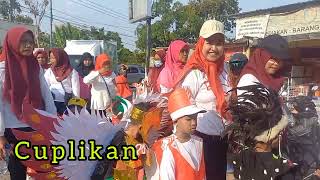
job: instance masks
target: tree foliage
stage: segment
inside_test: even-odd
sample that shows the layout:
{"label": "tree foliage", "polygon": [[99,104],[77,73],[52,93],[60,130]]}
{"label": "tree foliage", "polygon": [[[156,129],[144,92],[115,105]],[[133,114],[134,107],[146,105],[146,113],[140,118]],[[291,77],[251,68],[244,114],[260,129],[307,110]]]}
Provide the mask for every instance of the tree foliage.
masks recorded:
{"label": "tree foliage", "polygon": [[[16,22],[22,23],[30,25],[32,25],[34,21],[33,20],[32,18],[26,15],[23,15],[21,14],[22,12],[20,4],[17,0],[11,0],[12,4],[12,11],[13,21]],[[4,0],[0,0],[0,14],[4,20],[9,20],[10,18],[10,6],[9,1]]]}
{"label": "tree foliage", "polygon": [[[3,17],[5,20],[9,20],[10,18],[10,5],[9,1],[3,0],[1,0],[0,3],[0,13]],[[21,10],[19,2],[17,0],[13,0],[11,1],[12,3],[12,8],[13,18],[17,17],[15,16],[21,13]]]}
{"label": "tree foliage", "polygon": [[15,21],[18,22],[30,25],[33,25],[33,21],[34,22],[32,18],[26,15],[18,15],[15,17]]}
{"label": "tree foliage", "polygon": [[55,46],[60,47],[65,47],[66,43],[66,40],[96,40],[113,41],[117,42],[117,47],[119,51],[123,46],[121,38],[117,32],[106,31],[102,28],[91,27],[89,31],[89,29],[83,29],[78,27],[72,26],[72,25],[68,23],[68,24],[60,26],[56,26],[54,34],[53,34],[55,42]]}
{"label": "tree foliage", "polygon": [[134,53],[130,51],[130,50],[126,48],[123,48],[118,51],[119,62],[123,64],[127,64],[128,63],[134,59]]}
{"label": "tree foliage", "polygon": [[40,47],[39,37],[41,32],[40,29],[41,23],[45,14],[46,9],[49,4],[49,1],[47,0],[23,0],[25,5],[28,7],[29,11],[33,16],[36,28],[36,33],[35,31],[36,38],[36,42],[38,47]]}
{"label": "tree foliage", "polygon": [[39,37],[39,47],[42,48],[46,48],[46,49],[50,48],[50,34],[49,34],[45,32],[40,32]]}
{"label": "tree foliage", "polygon": [[[228,16],[234,14],[239,13],[238,0],[192,0],[185,6],[178,1],[168,0],[159,0],[153,4],[153,16],[155,17],[154,22],[152,25],[152,43],[153,47],[165,47],[169,45],[171,41],[177,39],[181,39],[186,41],[190,43],[195,43],[198,37],[200,29],[204,21],[210,19],[215,19],[220,21],[224,23],[226,31],[231,31],[235,26],[233,19]],[[141,25],[137,27],[138,39],[136,43],[137,47],[141,50],[145,50],[146,46],[146,25]]]}

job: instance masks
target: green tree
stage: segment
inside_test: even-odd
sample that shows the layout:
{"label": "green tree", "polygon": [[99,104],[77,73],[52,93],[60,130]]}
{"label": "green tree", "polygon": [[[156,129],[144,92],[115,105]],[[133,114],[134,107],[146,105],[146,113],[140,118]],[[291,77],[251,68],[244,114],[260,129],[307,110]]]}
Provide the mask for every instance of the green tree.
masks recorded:
{"label": "green tree", "polygon": [[235,23],[231,17],[229,16],[234,14],[239,13],[240,9],[238,0],[190,0],[190,5],[194,6],[196,10],[202,19],[204,21],[208,19],[215,19],[220,21],[224,23],[225,27],[225,30],[230,31],[235,27]]}
{"label": "green tree", "polygon": [[100,40],[104,40],[105,36],[105,33],[104,28],[100,28],[98,29],[95,27],[91,27],[89,34],[90,34],[90,39]]}
{"label": "green tree", "polygon": [[[22,23],[30,25],[32,25],[34,21],[33,20],[32,18],[26,15],[22,15],[21,13],[22,11],[19,2],[15,0],[11,0],[12,4],[12,9],[13,21],[16,22]],[[1,0],[0,3],[0,15],[4,18],[2,19],[9,20],[10,18],[10,6],[9,1]]]}
{"label": "green tree", "polygon": [[68,23],[67,25],[57,26],[55,28],[55,32],[53,33],[54,41],[56,47],[64,48],[66,45],[66,40],[77,40],[86,36],[82,36],[84,32]]}
{"label": "green tree", "polygon": [[30,17],[26,15],[18,15],[15,17],[15,21],[18,22],[20,22],[25,24],[32,25],[33,23],[33,19]]}
{"label": "green tree", "polygon": [[36,36],[36,42],[38,46],[39,48],[40,46],[39,40],[40,32],[41,32],[40,28],[43,18],[45,14],[46,8],[49,4],[49,1],[47,0],[24,0],[25,5],[28,7],[29,11],[33,16],[36,28],[35,34]]}
{"label": "green tree", "polygon": [[98,29],[94,27],[91,27],[91,33],[90,31],[91,39],[99,40],[110,41],[118,42],[117,43],[117,50],[119,50],[123,48],[122,40],[118,33],[116,32],[109,31],[105,31],[104,28],[100,28]]}
{"label": "green tree", "polygon": [[49,34],[44,32],[40,32],[39,37],[39,47],[44,48],[50,48],[50,36]]}
{"label": "green tree", "polygon": [[67,25],[57,26],[56,26],[54,34],[55,45],[58,47],[65,47],[66,44],[66,40],[96,40],[113,41],[117,42],[117,49],[119,50],[123,47],[121,38],[117,32],[105,31],[104,28],[97,29],[96,27],[91,27],[90,30],[80,28],[73,26],[72,25],[68,23]]}
{"label": "green tree", "polygon": [[117,42],[117,48],[119,51],[122,47],[123,48],[122,40],[121,37],[120,37],[118,32],[107,31],[106,35],[105,33],[105,38],[104,40],[108,41],[112,41]]}
{"label": "green tree", "polygon": [[[174,2],[171,0],[160,0],[154,3],[153,10],[153,14],[155,18],[155,21],[152,25],[152,43],[153,47],[161,47],[168,46],[172,40],[178,39],[182,39],[190,43],[194,43],[197,41],[199,33],[201,26],[205,20],[210,19],[216,19],[224,23],[226,31],[231,31],[235,26],[233,19],[229,17],[229,15],[238,13],[240,9],[239,10],[238,4],[238,0],[191,0],[187,5],[183,6],[183,4],[178,1]],[[137,47],[141,50],[145,50],[146,46],[146,25],[142,25],[137,27],[138,39],[136,43]]]}
{"label": "green tree", "polygon": [[[9,20],[10,18],[10,5],[9,1],[3,0],[1,0],[0,3],[0,13],[3,17],[5,20]],[[11,0],[12,6],[13,19],[17,15],[21,13],[21,10],[19,2],[16,0]]]}
{"label": "green tree", "polygon": [[135,56],[134,53],[129,50],[130,49],[125,48],[121,48],[118,52],[118,55],[119,63],[126,64],[130,63],[135,60]]}

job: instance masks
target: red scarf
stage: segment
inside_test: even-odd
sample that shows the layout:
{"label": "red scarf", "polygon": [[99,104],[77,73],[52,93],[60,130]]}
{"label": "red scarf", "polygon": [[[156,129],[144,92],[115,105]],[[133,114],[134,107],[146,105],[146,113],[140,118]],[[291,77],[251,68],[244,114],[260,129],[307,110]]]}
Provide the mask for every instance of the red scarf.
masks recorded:
{"label": "red scarf", "polygon": [[[34,54],[34,55],[37,60],[37,56],[40,54],[42,54],[48,62],[48,55],[46,51],[42,50],[37,50]],[[44,69],[49,69],[51,65],[47,63],[43,64],[40,64],[40,66]]]}
{"label": "red scarf", "polygon": [[57,81],[60,82],[67,78],[71,73],[72,73],[73,69],[69,61],[69,59],[68,54],[62,49],[58,48],[54,48],[50,50],[50,53],[53,53],[54,57],[55,55],[56,62],[53,64],[52,64],[51,68],[55,76]]}
{"label": "red scarf", "polygon": [[247,64],[242,71],[241,76],[241,77],[246,74],[251,74],[255,76],[263,85],[276,91],[279,92],[284,82],[284,77],[279,74],[277,74],[273,76],[270,75],[266,72],[265,67],[266,64],[272,56],[270,53],[263,49],[259,48],[255,50],[253,54],[250,58]]}
{"label": "red scarf", "polygon": [[195,52],[193,54],[189,60],[184,68],[182,75],[178,80],[176,83],[177,84],[193,69],[198,69],[205,73],[207,75],[211,89],[214,94],[216,97],[216,109],[219,114],[223,117],[226,118],[226,112],[227,104],[225,98],[225,93],[223,89],[220,77],[224,69],[224,56],[223,56],[218,60],[214,62],[210,62],[206,60],[202,53],[203,46],[205,42],[204,38],[200,37],[196,46]]}
{"label": "red scarf", "polygon": [[19,53],[20,40],[24,33],[29,33],[33,36],[33,32],[23,27],[14,27],[8,31],[4,40],[3,47],[3,51],[1,57],[1,61],[5,61],[5,78],[3,88],[3,100],[9,101],[10,105],[11,111],[16,115],[18,119],[22,119],[22,107],[23,103],[27,103],[31,104],[34,108],[39,109],[43,109],[43,100],[41,94],[39,75],[40,67],[37,61],[33,55],[28,56],[24,56]]}

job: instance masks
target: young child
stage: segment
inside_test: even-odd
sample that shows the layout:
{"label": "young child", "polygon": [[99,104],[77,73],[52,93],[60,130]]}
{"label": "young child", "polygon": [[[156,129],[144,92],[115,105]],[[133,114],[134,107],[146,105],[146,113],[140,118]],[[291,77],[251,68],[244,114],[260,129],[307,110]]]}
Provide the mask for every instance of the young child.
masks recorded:
{"label": "young child", "polygon": [[123,98],[130,100],[132,99],[132,91],[129,86],[128,82],[127,75],[128,66],[122,64],[121,63],[120,68],[118,72],[118,76],[115,79],[117,90],[117,95]]}
{"label": "young child", "polygon": [[123,129],[118,132],[112,140],[111,145],[118,147],[120,152],[122,153],[121,147],[125,145],[131,145],[137,148],[137,154],[138,160],[121,161],[123,160],[114,161],[116,160],[109,160],[99,161],[91,177],[92,180],[103,180],[107,177],[108,178],[112,177],[116,180],[142,180],[144,175],[143,170],[144,160],[145,153],[143,152],[144,142],[140,133],[140,130],[145,119],[145,114],[150,107],[147,103],[141,103],[133,106],[125,98],[120,101],[122,107],[117,108],[113,108],[113,113],[122,114],[121,123],[125,123]]}
{"label": "young child", "polygon": [[168,180],[202,180],[206,179],[205,174],[205,167],[202,138],[201,139],[191,134],[196,130],[197,122],[197,113],[203,113],[203,110],[198,108],[192,101],[191,96],[189,91],[185,89],[180,88],[173,91],[168,100],[168,109],[171,117],[174,123],[174,133],[170,136],[162,139],[156,142],[153,147],[157,161],[158,169],[154,177],[155,179]]}
{"label": "young child", "polygon": [[267,180],[274,179],[286,173],[294,165],[288,160],[281,157],[281,153],[277,156],[271,152],[280,146],[282,132],[286,127],[288,123],[288,119],[282,115],[282,110],[278,94],[274,91],[259,84],[242,87],[241,90],[247,91],[243,94],[239,95],[236,99],[232,99],[229,108],[233,116],[234,122],[225,131],[230,133],[229,137],[230,144],[236,144],[240,146],[236,148],[234,156],[230,160],[234,168],[234,174],[236,179],[246,179]]}

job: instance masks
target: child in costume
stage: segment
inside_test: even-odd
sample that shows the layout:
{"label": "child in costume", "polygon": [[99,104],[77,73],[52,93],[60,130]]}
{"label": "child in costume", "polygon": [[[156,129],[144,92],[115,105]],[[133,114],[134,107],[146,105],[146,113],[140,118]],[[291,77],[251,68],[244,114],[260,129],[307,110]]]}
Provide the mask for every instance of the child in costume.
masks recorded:
{"label": "child in costume", "polygon": [[[124,130],[125,131],[119,132],[124,136],[120,139],[122,139],[122,143],[125,145],[132,145],[137,148],[135,149],[137,150],[138,160],[122,161],[121,160],[116,162],[116,166],[115,166],[113,175],[115,180],[143,180],[144,173],[143,168],[143,157],[146,153],[141,151],[144,146],[144,141],[141,136],[140,131],[144,117],[145,113],[147,112],[150,107],[147,103],[141,103],[139,104],[134,106],[132,110],[129,122],[127,126]],[[117,146],[120,147],[122,146]]]}
{"label": "child in costume", "polygon": [[[144,165],[150,166],[150,156],[148,148],[152,143],[157,136],[157,133],[153,133],[157,128],[151,124],[158,124],[151,122],[155,120],[153,114],[158,112],[151,110],[150,112],[151,103],[144,102],[133,106],[126,99],[122,99],[118,102],[120,102],[121,106],[112,108],[114,114],[118,114],[118,118],[122,118],[119,124],[124,123],[123,127],[115,136],[111,143],[111,145],[117,146],[121,152],[121,147],[125,145],[131,145],[136,147],[138,159],[136,160],[123,161],[121,160],[116,161],[112,160],[108,160],[100,161],[97,165],[91,177],[92,180],[103,180],[107,178],[113,177],[114,179],[125,180],[142,180],[144,176]],[[160,127],[160,115],[159,115],[158,123]],[[113,105],[117,106],[117,103]]]}
{"label": "child in costume", "polygon": [[205,174],[205,166],[202,139],[192,135],[196,128],[197,124],[197,114],[203,112],[203,110],[198,108],[192,101],[189,90],[178,88],[172,92],[168,100],[168,109],[171,117],[174,123],[174,134],[173,134],[158,141],[154,144],[153,148],[156,158],[158,166],[158,170],[152,179],[171,180],[202,180],[206,179]]}
{"label": "child in costume", "polygon": [[279,100],[278,94],[274,91],[265,87],[259,83],[255,85],[247,86],[240,88],[246,92],[240,95],[235,99],[232,99],[229,108],[233,116],[234,122],[225,130],[229,133],[229,137],[230,144],[236,144],[241,146],[236,150],[238,150],[230,160],[233,165],[235,178],[249,180],[247,179],[266,180],[274,179],[286,173],[294,165],[290,161],[282,157],[280,152],[278,157],[271,152],[280,146],[282,132],[286,127],[288,123],[288,119],[282,115],[282,109]]}

